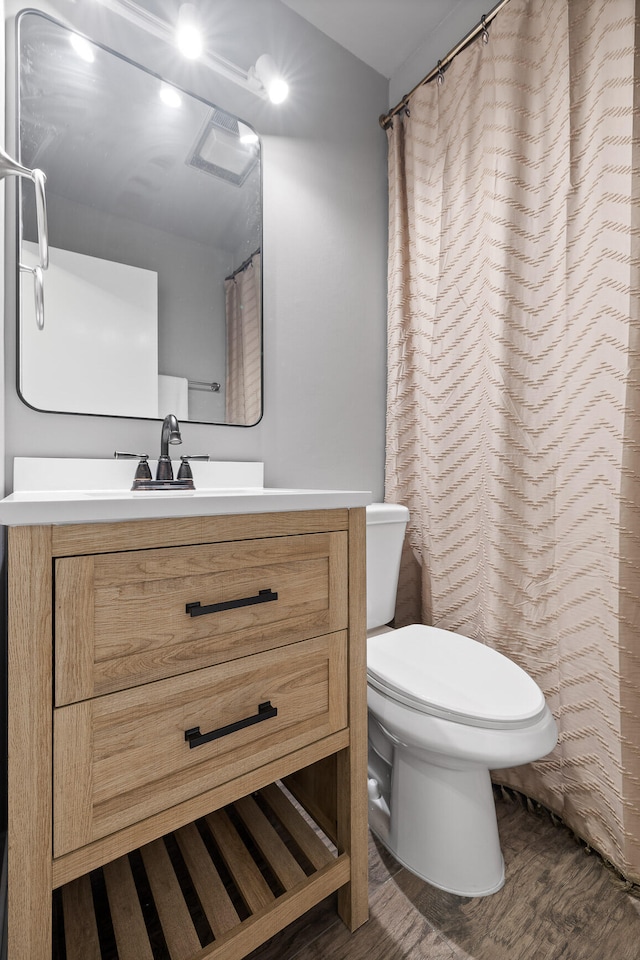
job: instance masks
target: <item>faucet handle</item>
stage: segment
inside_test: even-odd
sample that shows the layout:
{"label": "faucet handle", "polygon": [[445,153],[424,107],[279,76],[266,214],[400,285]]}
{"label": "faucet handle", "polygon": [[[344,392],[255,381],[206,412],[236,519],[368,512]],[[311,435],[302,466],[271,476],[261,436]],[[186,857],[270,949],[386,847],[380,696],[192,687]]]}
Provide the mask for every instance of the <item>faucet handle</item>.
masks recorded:
{"label": "faucet handle", "polygon": [[152,479],[151,471],[148,462],[149,454],[138,454],[115,451],[114,456],[117,459],[138,459],[139,461],[135,474],[134,480],[144,479],[142,480]]}
{"label": "faucet handle", "polygon": [[190,460],[201,461],[209,461],[210,459],[209,455],[181,455],[181,464],[178,472],[177,479],[181,480],[186,479],[193,479],[192,472],[189,463]]}

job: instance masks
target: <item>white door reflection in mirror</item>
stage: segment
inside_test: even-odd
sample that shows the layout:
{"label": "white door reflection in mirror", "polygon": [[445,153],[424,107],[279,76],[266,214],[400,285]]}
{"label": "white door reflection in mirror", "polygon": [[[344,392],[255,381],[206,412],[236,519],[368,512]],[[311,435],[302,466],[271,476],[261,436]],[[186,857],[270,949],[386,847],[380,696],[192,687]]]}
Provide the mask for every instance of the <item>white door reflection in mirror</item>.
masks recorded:
{"label": "white door reflection in mirror", "polygon": [[[31,276],[22,272],[21,389],[33,407],[66,411],[78,409],[85,413],[153,418],[158,417],[157,273],[50,247],[50,264],[47,272],[46,301],[49,316],[56,319],[39,331],[35,322],[35,305],[30,291]],[[23,241],[23,262],[31,266],[38,262],[37,245]]]}

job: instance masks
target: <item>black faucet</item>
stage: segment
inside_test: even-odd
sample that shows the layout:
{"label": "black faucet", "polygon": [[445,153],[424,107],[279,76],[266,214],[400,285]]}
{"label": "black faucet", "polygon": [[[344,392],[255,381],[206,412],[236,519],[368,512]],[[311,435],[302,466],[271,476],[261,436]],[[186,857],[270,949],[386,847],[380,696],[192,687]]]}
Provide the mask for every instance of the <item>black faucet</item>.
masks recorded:
{"label": "black faucet", "polygon": [[168,448],[169,444],[181,444],[182,440],[178,421],[174,414],[169,414],[164,419],[161,432],[161,446],[160,455],[157,466],[156,476],[156,480],[173,480],[173,471]]}

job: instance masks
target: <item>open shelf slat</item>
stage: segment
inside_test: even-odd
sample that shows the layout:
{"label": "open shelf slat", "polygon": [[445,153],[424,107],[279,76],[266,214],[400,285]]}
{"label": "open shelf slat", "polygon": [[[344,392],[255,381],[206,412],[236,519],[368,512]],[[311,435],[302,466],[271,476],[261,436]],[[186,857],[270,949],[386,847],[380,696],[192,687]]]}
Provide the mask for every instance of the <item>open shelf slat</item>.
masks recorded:
{"label": "open shelf slat", "polygon": [[250,911],[254,913],[273,902],[274,895],[260,870],[232,824],[226,811],[220,810],[208,815],[205,819],[226,865],[232,875],[237,887]]}
{"label": "open shelf slat", "polygon": [[332,862],[333,856],[330,850],[320,837],[305,819],[301,817],[296,809],[283,792],[276,784],[272,784],[261,790],[261,795],[315,868],[320,869]]}
{"label": "open shelf slat", "polygon": [[105,866],[103,870],[119,957],[119,960],[154,960],[152,954],[131,868],[128,857],[122,857]]}
{"label": "open shelf slat", "polygon": [[275,874],[285,889],[290,889],[305,879],[305,873],[275,829],[252,797],[246,797],[234,804],[235,809],[250,832],[254,840],[271,866]]}
{"label": "open shelf slat", "polygon": [[142,847],[140,851],[167,944],[172,960],[189,960],[200,948],[201,944],[193,924],[186,903],[181,894],[181,889],[162,838]]}
{"label": "open shelf slat", "polygon": [[219,875],[207,853],[205,845],[195,824],[190,824],[176,832],[176,838],[215,938],[219,938],[239,924],[240,919]]}

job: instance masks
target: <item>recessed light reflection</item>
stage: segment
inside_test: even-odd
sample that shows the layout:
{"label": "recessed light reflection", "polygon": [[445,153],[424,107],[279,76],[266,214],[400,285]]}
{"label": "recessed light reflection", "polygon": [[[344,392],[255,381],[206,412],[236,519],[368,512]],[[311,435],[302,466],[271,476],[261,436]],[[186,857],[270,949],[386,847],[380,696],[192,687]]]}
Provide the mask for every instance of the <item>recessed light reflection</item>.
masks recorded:
{"label": "recessed light reflection", "polygon": [[95,62],[95,55],[92,46],[86,39],[73,32],[70,37],[70,43],[77,54],[84,60],[89,63]]}
{"label": "recessed light reflection", "polygon": [[176,89],[168,85],[163,84],[160,89],[159,94],[160,98],[164,104],[172,108],[180,108],[182,101],[180,96]]}

